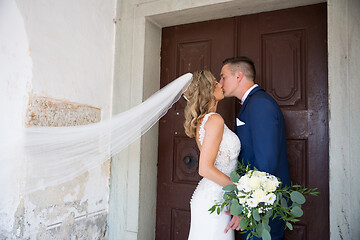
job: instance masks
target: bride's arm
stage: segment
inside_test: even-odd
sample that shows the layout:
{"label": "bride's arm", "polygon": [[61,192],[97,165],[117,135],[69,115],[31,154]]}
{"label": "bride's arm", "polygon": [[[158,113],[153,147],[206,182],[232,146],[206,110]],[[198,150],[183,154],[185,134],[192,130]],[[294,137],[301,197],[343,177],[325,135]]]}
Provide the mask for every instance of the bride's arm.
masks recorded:
{"label": "bride's arm", "polygon": [[217,169],[214,164],[219,148],[222,139],[224,128],[224,120],[220,115],[214,114],[208,120],[205,125],[205,134],[202,146],[201,147],[199,163],[199,174],[204,177],[222,186],[227,186],[225,185],[233,184],[229,177]]}
{"label": "bride's arm", "polygon": [[[199,174],[213,181],[222,186],[233,184],[229,177],[214,167],[214,163],[217,155],[222,138],[224,129],[224,121],[221,116],[217,115],[212,115],[206,123],[205,126],[205,135],[202,147],[201,148],[199,164]],[[226,234],[230,228],[240,231],[240,222],[241,218],[238,216],[233,216],[231,220],[224,231]],[[229,211],[227,214],[230,215]]]}

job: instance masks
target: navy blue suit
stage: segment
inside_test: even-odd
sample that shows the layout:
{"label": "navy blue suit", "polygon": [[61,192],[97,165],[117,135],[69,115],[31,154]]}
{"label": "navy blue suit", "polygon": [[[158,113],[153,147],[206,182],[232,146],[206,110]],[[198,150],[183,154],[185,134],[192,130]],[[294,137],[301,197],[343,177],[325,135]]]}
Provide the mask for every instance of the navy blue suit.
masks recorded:
{"label": "navy blue suit", "polygon": [[[242,106],[239,114],[238,119],[245,123],[245,125],[235,126],[235,131],[241,142],[241,151],[239,157],[239,162],[249,163],[252,167],[256,167],[258,170],[267,172],[279,178],[283,185],[290,186],[290,181],[286,149],[286,142],[285,127],[283,115],[276,101],[260,87],[255,87],[249,94]],[[284,235],[284,222],[276,219],[270,220],[269,224],[271,228],[271,235],[273,240],[283,239]],[[246,233],[244,239],[246,239]],[[259,239],[255,237],[253,239]]]}

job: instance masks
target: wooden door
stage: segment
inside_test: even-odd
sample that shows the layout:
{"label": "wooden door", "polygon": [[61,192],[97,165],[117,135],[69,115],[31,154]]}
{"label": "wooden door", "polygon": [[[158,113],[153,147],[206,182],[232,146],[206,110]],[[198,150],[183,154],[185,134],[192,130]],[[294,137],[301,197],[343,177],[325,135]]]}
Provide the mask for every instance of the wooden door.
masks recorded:
{"label": "wooden door", "polygon": [[[201,68],[211,69],[218,78],[222,60],[237,55],[246,55],[254,60],[257,72],[256,80],[279,104],[284,114],[286,124],[289,166],[292,182],[320,188],[321,194],[319,198],[308,198],[308,202],[304,205],[304,215],[301,222],[294,226],[294,230],[285,232],[288,240],[314,240],[329,239],[328,152],[328,116],[327,61],[326,4],[316,5],[243,16],[213,21],[166,28],[163,31],[161,82],[162,86],[183,73]],[[194,140],[186,137],[182,126],[185,101],[181,99],[160,122],[159,149],[156,239],[187,239],[190,221],[189,200],[199,178],[197,172],[197,161],[199,153]],[[235,116],[242,106],[236,101],[227,99],[219,109],[229,127],[233,128]],[[238,233],[237,239],[242,239]]]}
{"label": "wooden door", "polygon": [[287,231],[286,235],[289,240],[305,239],[312,240],[329,239],[329,219],[328,172],[328,99],[327,76],[327,45],[326,4],[308,6],[245,16],[238,18],[238,55],[246,55],[255,61],[257,72],[256,80],[278,103],[283,112],[286,124],[287,142],[287,149],[290,173],[292,182],[310,187],[319,187],[321,192],[320,196],[316,198],[308,198],[308,203],[304,205],[304,215],[301,222],[295,225],[293,231]]}
{"label": "wooden door", "polygon": [[[183,112],[187,102],[182,98],[159,122],[159,149],[158,172],[156,240],[178,240],[187,239],[190,223],[189,201],[198,182],[201,178],[198,174],[198,162],[199,152],[194,138],[190,139],[185,134],[183,125],[184,119]],[[165,85],[177,77],[187,72],[192,72],[198,70],[207,69],[213,72],[214,76],[218,77],[222,66],[221,59],[234,55],[235,51],[235,39],[234,30],[235,18],[171,27],[163,29],[162,36],[161,69],[161,86]],[[227,99],[219,104],[220,114],[225,118],[228,125],[233,127],[235,118],[235,99]]]}

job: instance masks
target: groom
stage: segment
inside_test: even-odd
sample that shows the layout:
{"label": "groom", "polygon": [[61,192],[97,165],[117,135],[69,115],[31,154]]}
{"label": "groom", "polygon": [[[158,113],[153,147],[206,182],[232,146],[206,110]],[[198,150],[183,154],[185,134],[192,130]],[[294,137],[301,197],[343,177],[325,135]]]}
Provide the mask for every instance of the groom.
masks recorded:
{"label": "groom", "polygon": [[[241,142],[241,151],[239,157],[239,161],[244,161],[244,164],[249,164],[261,171],[264,171],[279,177],[284,185],[290,186],[290,181],[287,158],[285,128],[283,115],[276,101],[259,86],[254,83],[256,73],[254,63],[247,57],[228,58],[223,62],[223,66],[221,70],[220,83],[222,84],[225,97],[235,97],[239,99],[242,106],[236,122],[235,131]],[[284,231],[285,223],[278,219],[270,220],[271,234],[272,240],[284,239]],[[234,216],[225,230],[226,233],[230,228],[240,230],[240,217]],[[243,237],[247,238],[247,232]]]}

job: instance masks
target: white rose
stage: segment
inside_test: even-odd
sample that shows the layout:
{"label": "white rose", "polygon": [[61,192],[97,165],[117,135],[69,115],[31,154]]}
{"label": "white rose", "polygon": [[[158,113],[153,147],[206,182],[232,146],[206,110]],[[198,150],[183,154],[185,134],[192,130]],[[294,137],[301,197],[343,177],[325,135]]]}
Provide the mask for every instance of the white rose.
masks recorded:
{"label": "white rose", "polygon": [[266,172],[258,171],[254,171],[253,174],[257,176],[266,176]]}
{"label": "white rose", "polygon": [[255,208],[258,204],[258,203],[254,198],[250,198],[246,200],[247,205],[252,208]]}
{"label": "white rose", "polygon": [[246,203],[247,199],[246,197],[244,198],[240,198],[239,201],[240,204],[243,205]]}
{"label": "white rose", "polygon": [[261,179],[260,178],[256,176],[252,176],[249,181],[248,186],[249,184],[250,189],[254,190],[260,188],[261,183]]}
{"label": "white rose", "polygon": [[253,194],[254,195],[252,195],[254,199],[258,202],[265,202],[266,198],[266,195],[264,191],[260,189],[256,189]]}
{"label": "white rose", "polygon": [[245,204],[247,199],[247,195],[241,192],[240,193],[239,191],[237,195],[239,199],[239,203],[241,204]]}
{"label": "white rose", "polygon": [[278,187],[280,183],[276,177],[272,175],[271,175],[269,179],[271,179],[271,182],[272,180],[275,184],[277,188]]}
{"label": "white rose", "polygon": [[274,204],[274,203],[276,199],[276,195],[274,193],[270,193],[266,195],[266,199],[265,201],[266,203],[271,205]]}
{"label": "white rose", "polygon": [[239,191],[250,192],[251,190],[249,186],[249,177],[247,176],[242,176],[237,184],[236,184]]}
{"label": "white rose", "polygon": [[264,186],[264,190],[267,192],[273,192],[275,191],[277,187],[276,182],[272,181],[271,179],[267,179],[265,182]]}

